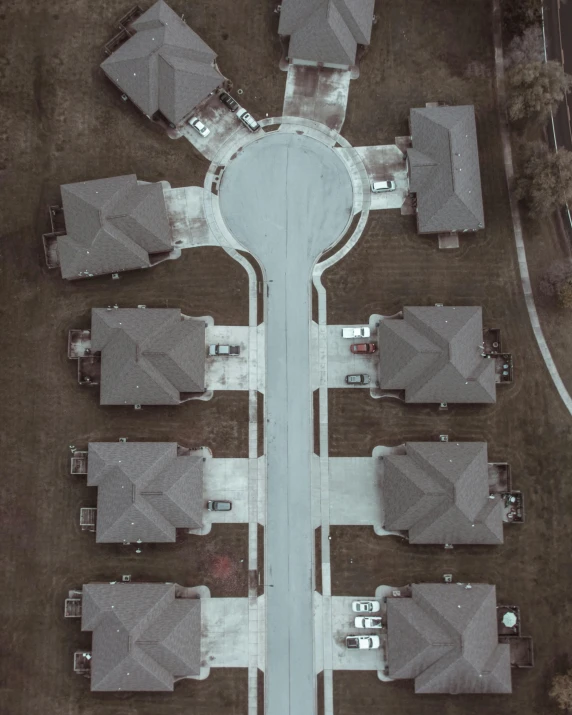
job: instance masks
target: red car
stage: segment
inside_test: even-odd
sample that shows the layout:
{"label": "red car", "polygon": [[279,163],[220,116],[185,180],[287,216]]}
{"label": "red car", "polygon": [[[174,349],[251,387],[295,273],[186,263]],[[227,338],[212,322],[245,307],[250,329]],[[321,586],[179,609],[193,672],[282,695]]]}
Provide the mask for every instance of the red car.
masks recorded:
{"label": "red car", "polygon": [[350,349],[352,353],[357,354],[370,354],[376,352],[378,346],[374,343],[355,343],[350,345]]}

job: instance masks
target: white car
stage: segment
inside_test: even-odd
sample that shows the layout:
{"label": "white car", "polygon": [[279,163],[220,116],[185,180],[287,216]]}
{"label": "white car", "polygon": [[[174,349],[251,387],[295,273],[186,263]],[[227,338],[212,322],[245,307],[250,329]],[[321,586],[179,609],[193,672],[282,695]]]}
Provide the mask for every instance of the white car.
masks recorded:
{"label": "white car", "polygon": [[342,337],[347,339],[364,338],[370,338],[370,327],[348,327],[346,328],[342,328]]}
{"label": "white car", "polygon": [[367,601],[354,601],[352,604],[352,610],[357,613],[375,613],[379,612],[381,607],[379,601],[369,600]]}
{"label": "white car", "polygon": [[189,125],[195,129],[202,137],[206,138],[210,134],[210,130],[200,121],[198,117],[194,117],[189,120]]}
{"label": "white car", "polygon": [[349,649],[380,649],[380,638],[376,635],[348,635],[346,638],[346,647]]}
{"label": "white car", "polygon": [[394,191],[396,189],[396,185],[394,181],[388,180],[383,181],[375,181],[371,183],[371,193],[378,193]]}
{"label": "white car", "polygon": [[250,131],[254,132],[260,129],[260,125],[243,107],[237,111],[236,116]]}
{"label": "white car", "polygon": [[382,628],[382,617],[372,617],[356,616],[354,620],[354,624],[356,628]]}

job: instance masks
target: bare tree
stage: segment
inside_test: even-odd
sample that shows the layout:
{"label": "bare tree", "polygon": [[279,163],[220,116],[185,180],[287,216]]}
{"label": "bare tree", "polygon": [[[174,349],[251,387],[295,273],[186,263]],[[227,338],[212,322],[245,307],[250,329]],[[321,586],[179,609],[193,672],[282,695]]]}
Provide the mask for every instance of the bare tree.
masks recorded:
{"label": "bare tree", "polygon": [[508,104],[508,113],[510,121],[516,121],[528,118],[534,118],[540,121],[545,121],[548,117],[559,105],[572,85],[572,76],[567,74],[560,63],[553,61],[546,62],[537,61],[513,64],[507,72],[507,83],[509,91]]}
{"label": "bare tree", "polygon": [[551,688],[549,692],[550,697],[554,699],[558,705],[560,709],[567,711],[572,711],[572,670],[569,670],[567,673],[554,676],[552,680]]}
{"label": "bare tree", "polygon": [[572,308],[572,260],[566,259],[553,262],[541,279],[539,285],[541,293],[549,297],[554,297],[561,306],[567,308]]}
{"label": "bare tree", "polygon": [[529,63],[542,62],[544,58],[542,31],[540,27],[533,26],[526,29],[522,35],[515,36],[509,45],[506,53],[505,60],[507,68],[517,64],[525,64]]}
{"label": "bare tree", "polygon": [[562,207],[568,202],[572,203],[572,153],[563,148],[553,153],[542,141],[535,141],[524,144],[521,149],[521,158],[518,176],[515,183],[515,195],[526,202],[533,213],[541,216],[545,216]]}

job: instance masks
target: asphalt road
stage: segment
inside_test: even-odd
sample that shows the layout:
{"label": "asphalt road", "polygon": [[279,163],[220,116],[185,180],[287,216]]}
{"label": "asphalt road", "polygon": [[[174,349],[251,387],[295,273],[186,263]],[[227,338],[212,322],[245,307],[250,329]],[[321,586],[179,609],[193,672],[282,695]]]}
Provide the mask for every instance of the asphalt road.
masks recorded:
{"label": "asphalt road", "polygon": [[[547,50],[547,56],[549,60],[563,61],[565,71],[572,75],[572,2],[562,3],[558,0],[544,0],[544,15]],[[563,102],[560,106],[554,117],[557,145],[572,150],[572,132],[568,108],[572,101],[569,96],[567,102]],[[551,143],[553,138],[552,130],[549,134]]]}
{"label": "asphalt road", "polygon": [[352,205],[352,186],[347,170],[332,149],[309,137],[293,133],[274,132],[263,136],[237,153],[225,168],[219,194],[222,216],[232,233],[264,265],[268,290],[266,303],[267,349],[266,432],[267,480],[266,577],[267,643],[265,685],[266,714],[271,715],[314,715],[316,708],[313,608],[314,572],[314,535],[312,525],[311,480],[311,456],[313,451],[312,396],[310,377],[310,277],[315,260],[342,235],[350,221]]}

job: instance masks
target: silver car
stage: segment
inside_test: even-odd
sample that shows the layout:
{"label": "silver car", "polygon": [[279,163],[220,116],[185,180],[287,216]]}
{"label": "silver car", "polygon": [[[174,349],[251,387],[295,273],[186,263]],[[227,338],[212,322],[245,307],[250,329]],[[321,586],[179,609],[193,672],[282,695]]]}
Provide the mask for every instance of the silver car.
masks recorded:
{"label": "silver car", "polygon": [[189,120],[189,125],[195,129],[202,137],[206,138],[210,133],[210,131],[203,122],[200,121],[198,117],[194,117]]}

